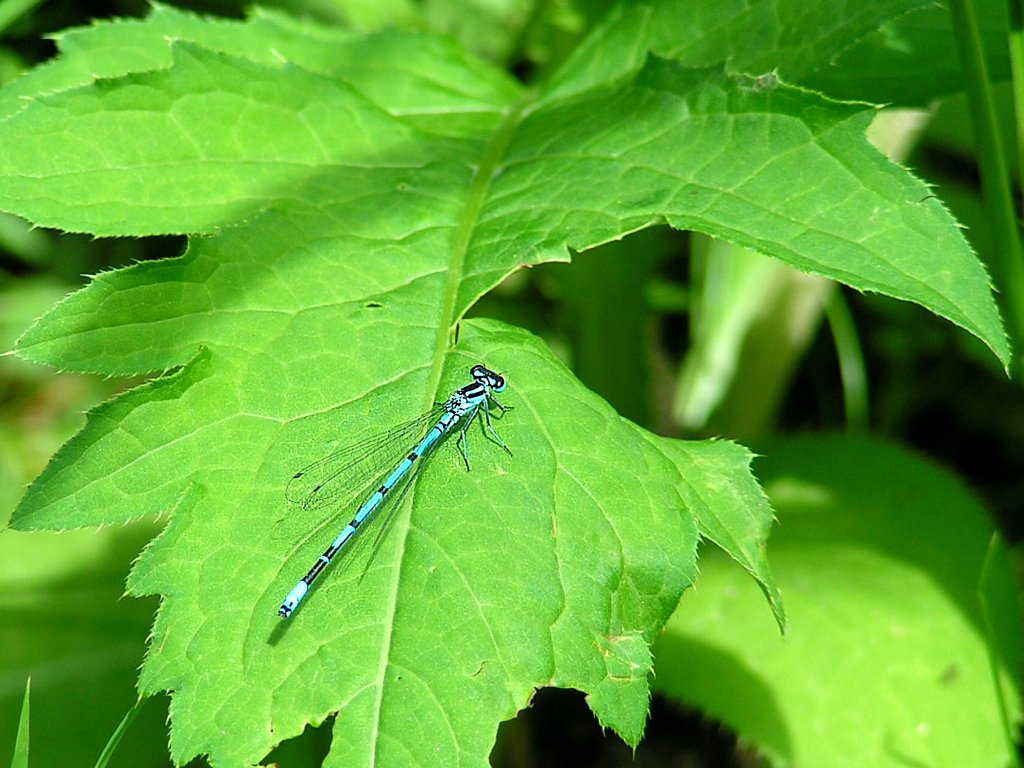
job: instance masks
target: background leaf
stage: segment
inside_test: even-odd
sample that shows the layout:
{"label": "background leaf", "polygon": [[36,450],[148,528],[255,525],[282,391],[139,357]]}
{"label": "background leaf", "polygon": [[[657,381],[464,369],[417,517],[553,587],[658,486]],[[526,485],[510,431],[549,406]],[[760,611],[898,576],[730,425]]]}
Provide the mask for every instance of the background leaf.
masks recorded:
{"label": "background leaf", "polygon": [[[1010,728],[1020,726],[1019,672],[1022,646],[1019,607],[1014,607],[1015,582],[1006,558],[995,557],[986,598],[1006,610],[999,614],[1000,635],[988,637],[976,591],[988,553],[992,527],[980,503],[954,476],[905,450],[876,440],[808,436],[759,444],[766,457],[756,465],[781,522],[771,541],[772,562],[783,584],[792,626],[786,638],[777,637],[759,610],[761,597],[731,564],[709,552],[701,557],[701,589],[688,593],[656,647],[656,689],[722,720],[780,764],[903,766],[909,764],[947,766],[1008,764],[1012,759],[1012,736],[1004,732],[995,685],[1006,686]],[[988,655],[992,654],[999,681],[993,681]]]}
{"label": "background leaf", "polygon": [[[6,531],[0,537],[0,620],[4,628],[4,642],[0,647],[0,759],[7,760],[9,745],[15,744],[15,731],[27,674],[32,676],[32,721],[31,766],[66,765],[71,754],[74,762],[93,765],[114,727],[136,697],[135,687],[156,600],[123,600],[125,572],[142,546],[156,532],[152,523],[140,523],[135,528],[77,532],[72,534],[28,534]],[[166,745],[166,702],[150,702],[126,737],[122,750],[111,762],[112,767],[135,768],[168,765]]]}

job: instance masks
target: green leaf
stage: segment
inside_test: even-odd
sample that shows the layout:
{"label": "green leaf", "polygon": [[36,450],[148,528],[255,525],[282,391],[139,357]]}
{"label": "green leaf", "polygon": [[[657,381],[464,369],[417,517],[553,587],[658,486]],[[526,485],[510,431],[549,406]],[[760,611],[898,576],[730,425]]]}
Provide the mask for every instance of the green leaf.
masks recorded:
{"label": "green leaf", "polygon": [[[650,56],[612,79],[595,70],[573,71],[573,96],[523,88],[438,37],[392,33],[362,37],[264,15],[246,23],[209,25],[161,8],[149,21],[75,32],[77,46],[49,71],[50,85],[21,83],[20,102],[0,124],[0,206],[43,224],[99,234],[197,233],[184,256],[102,274],[39,321],[18,343],[21,356],[63,368],[116,374],[168,372],[100,407],[32,487],[13,519],[20,529],[55,529],[110,524],[164,511],[168,526],[137,560],[129,591],[163,596],[141,682],[142,693],[173,690],[171,754],[179,763],[206,752],[217,765],[253,764],[275,744],[336,713],[333,764],[408,764],[415,755],[483,766],[498,722],[513,716],[542,684],[583,689],[598,719],[635,745],[646,718],[648,646],[694,577],[697,535],[711,537],[760,580],[780,621],[781,607],[762,552],[771,512],[749,471],[749,453],[729,443],[681,443],[657,438],[624,421],[574,379],[536,338],[503,324],[459,321],[479,297],[521,266],[556,259],[662,221],[723,237],[802,268],[923,304],[977,334],[1005,361],[1008,353],[985,274],[947,213],[922,184],[872,150],[862,135],[872,113],[780,84]],[[345,523],[286,508],[282,489],[294,471],[328,451],[414,415],[462,384],[476,361],[507,374],[511,411],[496,425],[515,455],[508,457],[473,430],[469,476],[449,450],[438,453],[392,520],[366,573],[335,567],[287,625],[276,620],[276,606]],[[101,40],[126,54],[103,70],[90,65],[105,54]]]}
{"label": "green leaf", "polygon": [[391,113],[443,132],[459,125],[461,114],[499,113],[520,88],[502,71],[482,64],[448,38],[386,31],[374,34],[359,34],[298,20],[262,7],[254,10],[251,18],[244,22],[203,18],[155,3],[152,14],[144,20],[124,20],[97,24],[56,34],[55,40],[63,55],[30,72],[0,92],[0,115],[6,116],[24,109],[27,99],[127,75],[172,67],[177,43],[194,43],[209,51],[225,53],[274,69],[286,63],[310,72],[342,79]]}
{"label": "green leaf", "polygon": [[763,550],[774,518],[762,514],[769,506],[761,487],[755,483],[735,482],[735,478],[743,477],[749,472],[753,454],[726,441],[699,443],[666,440],[663,447],[680,465],[695,464],[703,469],[702,485],[684,485],[679,488],[688,509],[695,516],[701,537],[710,540],[753,576],[769,601],[780,629],[785,627],[784,608]]}
{"label": "green leaf", "polygon": [[[282,508],[282,481],[339,436],[356,433],[403,402],[402,393],[422,390],[426,371],[413,369],[394,383],[367,382],[354,408],[332,408],[355,397],[326,395],[315,408],[294,389],[280,389],[260,407],[297,408],[292,415],[240,411],[227,391],[235,387],[206,354],[173,376],[132,392],[91,415],[88,428],[55,461],[38,486],[64,498],[43,508],[22,507],[21,525],[102,522],[66,510],[142,510],[174,505],[167,529],[138,562],[130,582],[131,592],[165,594],[142,679],[143,691],[175,690],[172,754],[179,760],[204,750],[228,762],[257,759],[271,744],[340,709],[334,750],[339,762],[401,762],[405,752],[474,750],[483,762],[495,724],[525,705],[534,686],[549,684],[585,689],[600,720],[634,743],[642,731],[647,702],[645,645],[693,576],[696,531],[690,518],[679,514],[688,487],[714,487],[713,471],[675,459],[664,441],[643,434],[579,387],[535,339],[495,324],[466,324],[445,390],[460,382],[469,363],[482,358],[506,371],[513,388],[506,401],[515,407],[498,426],[516,455],[510,460],[471,435],[472,475],[441,453],[418,482],[412,510],[402,509],[366,575],[341,570],[326,577],[293,622],[283,626],[275,616],[277,605],[334,534],[296,541],[292,533],[315,525]],[[330,364],[301,372],[318,389],[355,385],[359,366]],[[218,725],[216,715],[227,697],[237,702],[230,730]],[[106,482],[88,468],[91,455],[110,458]],[[664,476],[665,481],[638,488],[629,478]],[[712,466],[729,444],[706,444]],[[253,453],[263,456],[255,470],[243,466]],[[700,459],[702,444],[690,444],[686,452]],[[584,449],[580,434],[597,441]]]}
{"label": "green leaf", "polygon": [[[987,562],[992,526],[980,502],[955,477],[903,449],[868,439],[806,437],[765,443],[758,469],[781,522],[771,541],[772,563],[784,588],[789,620],[787,637],[779,638],[761,609],[761,596],[733,566],[711,553],[702,554],[700,589],[687,594],[656,647],[656,688],[721,720],[779,764],[828,766],[1003,765],[1011,761],[1012,737],[1004,731],[997,684],[1007,690],[1008,722],[1014,731],[1020,722],[1019,683],[1021,628],[1014,578],[1007,559],[996,552],[989,564],[987,591],[1003,609],[1000,635],[989,636],[975,591]],[[997,683],[990,672],[989,655],[995,660]]]}
{"label": "green leaf", "polygon": [[[853,286],[918,302],[979,336],[1005,363],[1008,349],[985,273],[948,214],[926,187],[877,153],[862,136],[872,112],[828,102],[769,80],[752,80],[652,59],[628,83],[600,84],[567,101],[507,102],[503,117],[492,103],[477,101],[451,120],[459,140],[424,131],[421,119],[394,116],[339,80],[285,65],[274,68],[176,43],[172,69],[139,74],[38,98],[1,125],[8,140],[0,149],[0,204],[41,224],[105,235],[216,232],[240,219],[249,220],[243,234],[301,228],[305,241],[324,244],[323,237],[354,239],[344,251],[366,250],[374,220],[384,235],[375,254],[396,243],[416,253],[445,248],[469,265],[449,316],[458,313],[519,265],[566,258],[565,246],[584,250],[661,220],[679,228],[700,230]],[[25,354],[45,356],[29,348],[40,342],[30,334],[22,348]],[[466,67],[451,88],[476,74]]]}
{"label": "green leaf", "polygon": [[[939,99],[963,92],[964,76],[948,8],[932,4],[888,21],[841,53],[828,69],[821,69],[800,81],[802,85],[813,88],[825,88],[833,97],[854,100],[868,100],[877,103],[927,108]],[[1009,29],[1006,4],[995,0],[979,0],[972,4],[978,19],[980,33],[992,82],[1007,80],[1010,73],[1009,51],[1006,42]]]}
{"label": "green leaf", "polygon": [[30,699],[31,677],[26,682],[24,695],[11,764],[11,768],[27,768],[29,755],[30,731]]}
{"label": "green leaf", "polygon": [[[770,73],[792,83],[817,82],[827,91],[834,78],[843,83],[853,75],[837,66],[838,54],[861,43],[865,37],[909,14],[933,8],[934,4],[925,0],[877,0],[852,7],[840,0],[807,3],[799,0],[665,0],[661,2],[616,3],[601,26],[581,44],[555,79],[554,89],[558,94],[576,93],[591,86],[596,80],[613,80],[635,70],[650,51],[697,69],[727,64],[730,71],[759,75]],[[921,84],[892,70],[875,69],[860,73],[858,98],[874,97],[880,87],[891,87],[894,80],[907,87],[921,88]],[[931,49],[898,58],[903,67],[935,63]],[[952,31],[933,30],[932,40],[945,42],[949,52],[954,52]],[[618,53],[609,57],[609,49]]]}

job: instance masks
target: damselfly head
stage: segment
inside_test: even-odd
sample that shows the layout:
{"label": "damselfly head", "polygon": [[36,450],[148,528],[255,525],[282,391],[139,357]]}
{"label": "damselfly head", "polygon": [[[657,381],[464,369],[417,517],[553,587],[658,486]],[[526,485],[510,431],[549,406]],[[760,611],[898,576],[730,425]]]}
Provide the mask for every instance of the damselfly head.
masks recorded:
{"label": "damselfly head", "polygon": [[470,372],[475,381],[485,384],[491,390],[499,393],[505,390],[506,384],[504,377],[494,372],[482,365],[478,364],[473,367]]}

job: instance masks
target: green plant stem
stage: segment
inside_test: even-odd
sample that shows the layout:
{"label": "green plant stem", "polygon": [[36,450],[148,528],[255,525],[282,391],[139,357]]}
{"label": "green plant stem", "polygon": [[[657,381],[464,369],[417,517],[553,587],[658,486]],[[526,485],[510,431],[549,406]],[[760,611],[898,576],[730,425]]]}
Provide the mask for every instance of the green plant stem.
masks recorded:
{"label": "green plant stem", "polygon": [[797,271],[765,257],[718,240],[708,244],[707,252],[694,259],[695,275],[692,283],[700,288],[692,310],[693,347],[681,372],[675,416],[687,429],[727,435],[732,439],[749,440],[770,431],[792,377],[819,324],[828,295],[836,289],[833,282]]}
{"label": "green plant stem", "polygon": [[[1024,105],[1024,0],[1010,0],[1009,5],[1010,30],[1009,35],[1011,74],[1011,81],[1013,93],[1013,103],[1016,109],[1020,111],[1019,105]],[[1024,184],[1024,120],[1020,114],[1015,114],[1015,136],[1017,147],[1017,176],[1019,183]]]}
{"label": "green plant stem", "polygon": [[825,303],[825,310],[837,354],[843,387],[845,418],[848,433],[866,433],[868,425],[868,396],[867,379],[862,351],[856,329],[843,293],[837,290],[833,292]]}
{"label": "green plant stem", "polygon": [[25,691],[12,760],[10,768],[27,768],[29,764],[30,720],[30,700],[31,678],[26,681]]}
{"label": "green plant stem", "polygon": [[641,425],[651,425],[650,394],[648,390],[648,316],[643,302],[645,288],[655,264],[667,254],[675,241],[665,230],[647,230],[623,241],[609,243],[585,253],[575,255],[570,266],[559,271],[568,338],[571,345],[574,372],[585,384],[603,397],[623,416]]}
{"label": "green plant stem", "polygon": [[96,762],[95,768],[106,768],[110,759],[124,735],[147,699],[140,696],[128,711],[111,736]]}
{"label": "green plant stem", "polygon": [[[996,283],[997,293],[1007,324],[1012,344],[1019,350],[1024,341],[1024,255],[1021,247],[1019,227],[1001,140],[998,129],[990,82],[982,48],[976,13],[972,0],[952,0],[950,7],[954,31],[965,76],[965,86],[977,148],[985,209],[995,248],[990,266]],[[1017,350],[1011,364],[1011,371],[1019,380],[1024,381],[1024,358]]]}

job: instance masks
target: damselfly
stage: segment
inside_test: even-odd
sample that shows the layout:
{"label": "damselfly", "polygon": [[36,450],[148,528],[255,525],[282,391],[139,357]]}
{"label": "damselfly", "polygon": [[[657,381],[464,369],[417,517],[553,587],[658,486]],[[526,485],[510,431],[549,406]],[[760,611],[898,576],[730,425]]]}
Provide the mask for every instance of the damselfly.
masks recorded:
{"label": "damselfly", "polygon": [[[459,441],[467,470],[469,463],[465,434],[478,413],[482,411],[486,428],[506,451],[510,451],[491,424],[490,409],[492,405],[503,412],[507,409],[494,399],[493,393],[502,393],[506,387],[505,378],[482,365],[476,365],[469,371],[473,381],[457,390],[442,404],[428,414],[432,426],[383,480],[380,485],[358,508],[353,518],[284,599],[277,613],[283,618],[289,617],[297,608],[314,582],[356,534],[364,523],[399,483],[408,477],[407,489],[437,444],[461,423]],[[341,451],[317,462],[296,473],[289,482],[287,498],[300,504],[306,509],[325,506],[339,498],[352,476],[352,469],[359,461],[352,461],[349,451]],[[407,429],[403,427],[396,432],[386,432],[382,438],[372,438],[359,446],[365,450],[404,439]],[[348,492],[359,492],[360,488],[350,488]],[[422,422],[418,419],[408,424],[417,424]]]}

